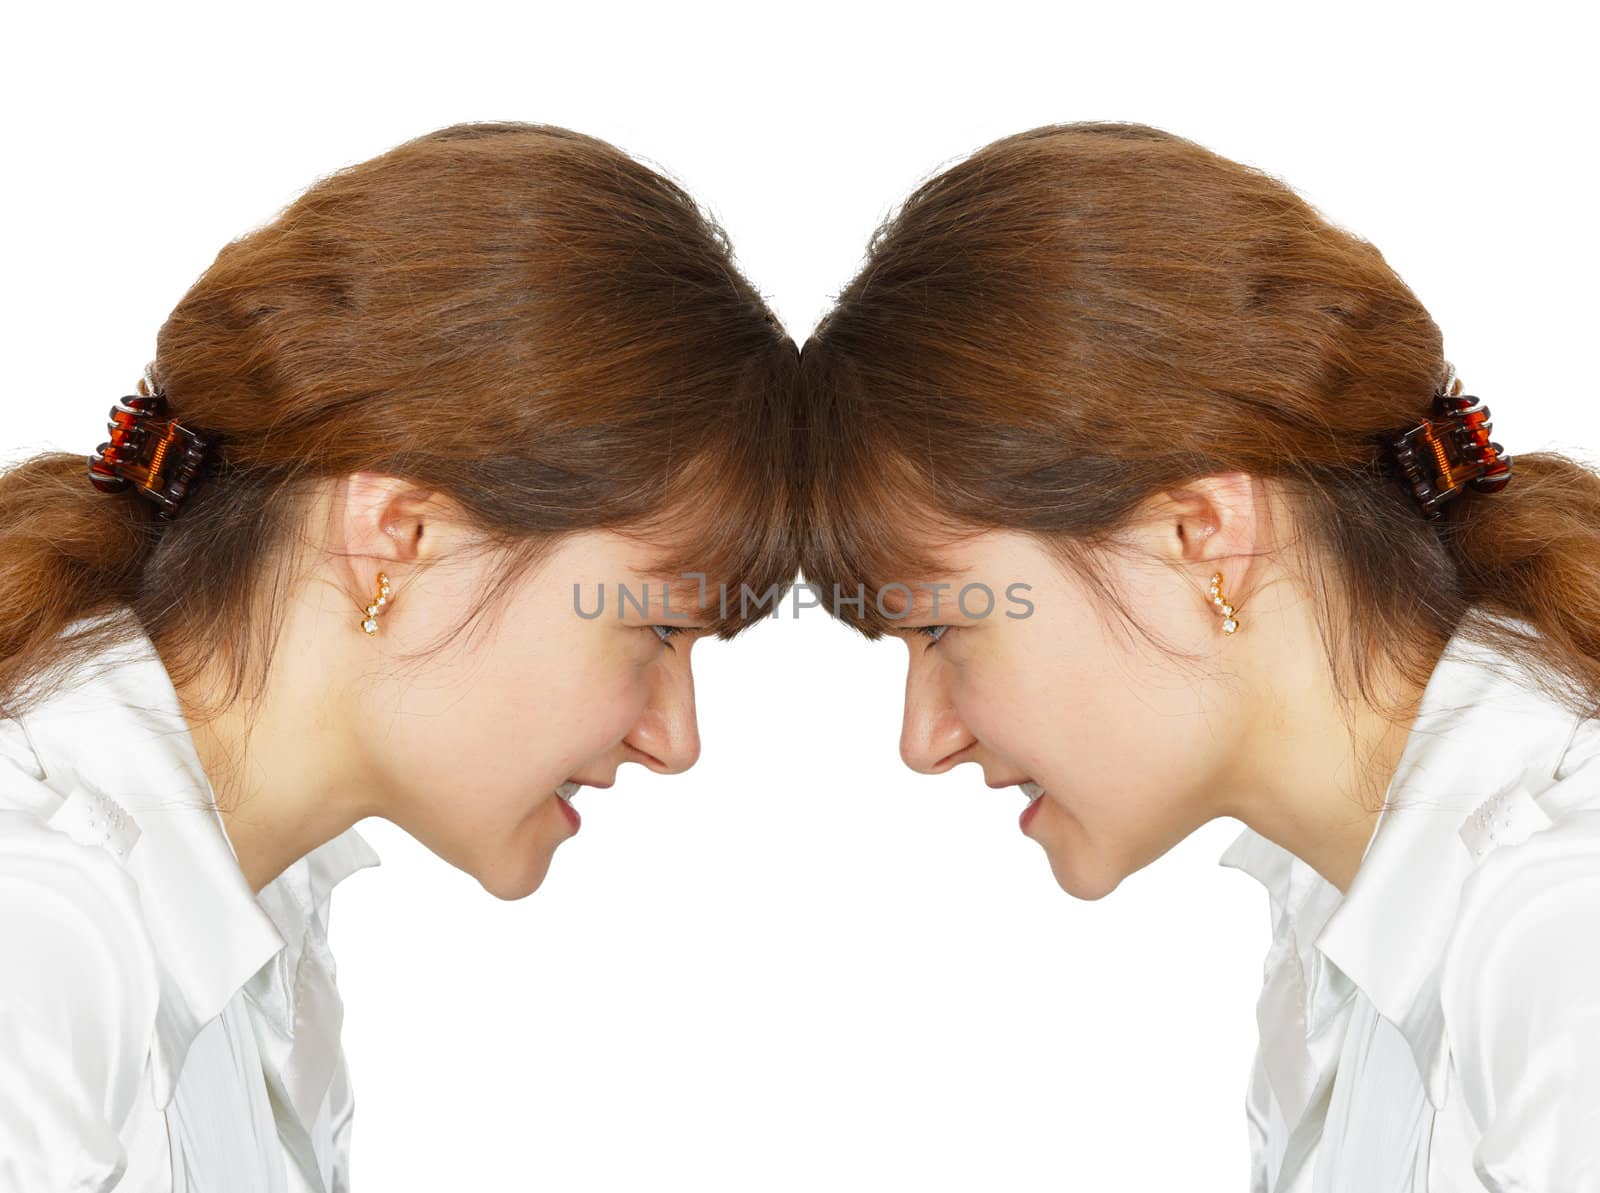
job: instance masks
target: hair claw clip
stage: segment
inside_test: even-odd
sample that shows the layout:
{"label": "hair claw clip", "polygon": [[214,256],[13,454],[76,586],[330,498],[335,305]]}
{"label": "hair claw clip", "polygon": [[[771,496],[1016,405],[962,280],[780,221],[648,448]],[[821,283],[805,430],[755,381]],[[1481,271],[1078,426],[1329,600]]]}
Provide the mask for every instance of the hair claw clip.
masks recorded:
{"label": "hair claw clip", "polygon": [[1469,489],[1490,494],[1504,488],[1511,476],[1512,459],[1499,444],[1490,442],[1490,411],[1475,396],[1437,393],[1433,401],[1433,415],[1402,433],[1385,436],[1386,454],[1410,490],[1425,518],[1440,519],[1443,504]]}
{"label": "hair claw clip", "polygon": [[167,520],[175,518],[201,466],[210,440],[165,417],[166,397],[160,392],[149,395],[127,395],[111,408],[108,426],[112,437],[88,457],[88,477],[98,490],[110,494],[133,487],[158,506],[158,516]]}

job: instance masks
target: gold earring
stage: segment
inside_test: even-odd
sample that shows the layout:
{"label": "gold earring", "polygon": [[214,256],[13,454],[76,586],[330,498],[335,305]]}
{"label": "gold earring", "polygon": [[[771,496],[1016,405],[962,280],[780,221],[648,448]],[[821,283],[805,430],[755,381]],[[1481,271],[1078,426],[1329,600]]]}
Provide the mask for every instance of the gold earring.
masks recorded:
{"label": "gold earring", "polygon": [[1226,600],[1221,591],[1222,574],[1218,572],[1211,577],[1209,593],[1213,604],[1217,606],[1224,619],[1222,623],[1222,631],[1227,634],[1233,634],[1239,628],[1239,624],[1234,614],[1234,607]]}
{"label": "gold earring", "polygon": [[364,619],[361,623],[361,627],[368,636],[376,635],[378,627],[376,619],[381,609],[386,606],[390,595],[390,588],[388,579],[385,573],[379,572],[378,576],[379,590],[373,601],[366,606],[364,612]]}

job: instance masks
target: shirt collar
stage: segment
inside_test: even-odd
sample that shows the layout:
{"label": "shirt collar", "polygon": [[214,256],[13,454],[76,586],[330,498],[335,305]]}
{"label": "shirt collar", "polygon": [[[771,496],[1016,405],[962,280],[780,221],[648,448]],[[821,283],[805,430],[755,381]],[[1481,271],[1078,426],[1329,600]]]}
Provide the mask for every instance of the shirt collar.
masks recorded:
{"label": "shirt collar", "polygon": [[[1340,970],[1405,1037],[1430,1102],[1437,1109],[1444,1104],[1448,1072],[1448,1045],[1439,998],[1439,968],[1454,921],[1460,888],[1477,862],[1460,833],[1464,822],[1488,800],[1519,790],[1537,798],[1583,758],[1600,759],[1600,732],[1581,733],[1587,723],[1541,689],[1521,663],[1497,655],[1465,636],[1464,627],[1454,634],[1429,678],[1371,840],[1353,880],[1342,898],[1303,861],[1247,828],[1219,860],[1250,873],[1266,886],[1277,904],[1287,907],[1292,875],[1314,888],[1314,878],[1334,893],[1336,901],[1315,939],[1315,950]],[[1324,1017],[1307,1012],[1308,1035]],[[1530,623],[1496,617],[1532,634]]]}
{"label": "shirt collar", "polygon": [[[64,796],[83,786],[125,810],[137,824],[137,839],[122,863],[138,884],[142,912],[158,962],[161,989],[151,1077],[159,1106],[170,1102],[192,1041],[257,971],[304,931],[303,923],[282,915],[278,923],[251,889],[237,861],[170,678],[147,633],[126,608],[102,616],[127,619],[129,638],[79,666],[54,692],[19,719],[48,785]],[[272,906],[282,907],[272,888],[298,884],[314,908],[325,902],[331,888],[357,869],[380,863],[376,853],[352,828],[296,862],[261,893]],[[293,1021],[292,995],[278,991],[280,1014]],[[91,619],[67,627],[68,636]]]}

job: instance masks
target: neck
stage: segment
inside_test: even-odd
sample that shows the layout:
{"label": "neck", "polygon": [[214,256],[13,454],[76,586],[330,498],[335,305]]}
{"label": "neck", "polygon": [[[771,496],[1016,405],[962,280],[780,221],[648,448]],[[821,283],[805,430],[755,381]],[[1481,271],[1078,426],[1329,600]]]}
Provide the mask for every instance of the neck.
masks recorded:
{"label": "neck", "polygon": [[252,891],[257,893],[298,859],[343,832],[372,811],[359,796],[362,788],[347,752],[352,736],[339,706],[326,698],[326,675],[338,673],[327,650],[296,636],[297,626],[292,622],[281,636],[265,690],[256,702],[231,704],[207,719],[195,694],[212,689],[208,678],[186,685],[177,692],[201,763],[215,792],[227,836]]}
{"label": "neck", "polygon": [[[1261,699],[1250,721],[1254,727],[1221,789],[1230,792],[1228,813],[1301,859],[1341,892],[1347,892],[1373,836],[1388,786],[1397,768],[1420,703],[1422,690],[1390,674],[1384,676],[1378,690],[1399,694],[1399,711],[1388,716],[1365,704],[1344,705],[1337,696],[1319,637],[1313,631],[1299,638],[1304,647],[1291,650],[1283,640],[1258,642],[1259,674],[1271,677],[1256,688]],[[1273,623],[1258,616],[1257,627]]]}

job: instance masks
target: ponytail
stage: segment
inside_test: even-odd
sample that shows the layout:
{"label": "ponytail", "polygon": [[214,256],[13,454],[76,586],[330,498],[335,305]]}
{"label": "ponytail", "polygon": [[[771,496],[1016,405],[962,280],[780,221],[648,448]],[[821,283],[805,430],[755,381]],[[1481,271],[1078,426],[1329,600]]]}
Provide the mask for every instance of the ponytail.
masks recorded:
{"label": "ponytail", "polygon": [[1517,454],[1512,478],[1504,490],[1481,500],[1468,496],[1458,517],[1443,526],[1458,573],[1463,596],[1470,603],[1531,624],[1539,633],[1533,638],[1505,636],[1504,631],[1487,631],[1497,649],[1524,658],[1543,676],[1545,684],[1584,717],[1600,715],[1600,474],[1561,452],[1542,451]]}
{"label": "ponytail", "polygon": [[[93,488],[87,476],[85,455],[48,451],[0,473],[0,625],[0,717],[15,717],[27,702],[24,690],[30,678],[51,678],[70,652],[61,632],[80,618],[91,618],[134,600],[142,567],[162,529],[152,510],[133,493],[105,494]],[[106,645],[122,634],[114,623],[95,628],[96,645]]]}

